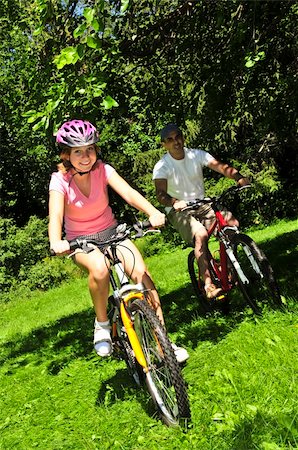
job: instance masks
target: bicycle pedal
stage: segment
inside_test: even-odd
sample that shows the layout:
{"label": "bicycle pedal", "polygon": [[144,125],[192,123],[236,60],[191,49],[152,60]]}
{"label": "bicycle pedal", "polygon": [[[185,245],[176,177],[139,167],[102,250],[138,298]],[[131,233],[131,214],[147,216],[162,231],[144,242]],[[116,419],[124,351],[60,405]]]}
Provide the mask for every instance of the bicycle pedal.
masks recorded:
{"label": "bicycle pedal", "polygon": [[224,294],[221,295],[217,297],[216,296],[216,300],[220,301],[224,301],[226,299],[226,295]]}

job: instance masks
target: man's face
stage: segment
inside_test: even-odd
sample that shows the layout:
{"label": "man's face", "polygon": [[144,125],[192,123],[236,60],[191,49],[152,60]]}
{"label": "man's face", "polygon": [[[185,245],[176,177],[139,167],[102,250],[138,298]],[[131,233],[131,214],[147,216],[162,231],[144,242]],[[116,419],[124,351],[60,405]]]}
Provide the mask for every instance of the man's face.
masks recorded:
{"label": "man's face", "polygon": [[183,152],[184,142],[183,134],[176,131],[171,131],[168,135],[166,139],[162,142],[163,147],[171,154],[175,154],[180,153],[182,150]]}

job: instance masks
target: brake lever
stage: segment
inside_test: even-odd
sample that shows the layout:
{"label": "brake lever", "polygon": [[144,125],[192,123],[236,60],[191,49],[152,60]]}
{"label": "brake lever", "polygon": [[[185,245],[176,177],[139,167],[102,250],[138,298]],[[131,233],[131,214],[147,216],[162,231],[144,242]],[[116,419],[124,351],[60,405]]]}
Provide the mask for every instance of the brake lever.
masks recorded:
{"label": "brake lever", "polygon": [[[144,236],[149,233],[161,233],[161,230],[154,228],[150,228],[146,230],[145,231],[143,227],[142,229],[142,223],[137,223],[133,225],[134,230],[137,232],[132,238],[135,239],[140,238]],[[145,222],[146,225],[144,226],[147,226],[147,222]]]}

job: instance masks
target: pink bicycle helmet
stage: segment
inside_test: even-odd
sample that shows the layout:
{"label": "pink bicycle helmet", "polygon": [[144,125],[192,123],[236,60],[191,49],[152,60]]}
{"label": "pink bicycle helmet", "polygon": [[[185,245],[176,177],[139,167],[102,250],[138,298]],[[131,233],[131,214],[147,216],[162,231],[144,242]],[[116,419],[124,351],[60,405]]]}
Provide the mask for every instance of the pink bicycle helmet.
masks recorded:
{"label": "pink bicycle helmet", "polygon": [[96,129],[90,122],[83,120],[71,120],[63,124],[58,131],[56,137],[56,141],[58,144],[62,144],[66,145],[70,147],[77,147],[94,144],[99,140],[99,135]]}

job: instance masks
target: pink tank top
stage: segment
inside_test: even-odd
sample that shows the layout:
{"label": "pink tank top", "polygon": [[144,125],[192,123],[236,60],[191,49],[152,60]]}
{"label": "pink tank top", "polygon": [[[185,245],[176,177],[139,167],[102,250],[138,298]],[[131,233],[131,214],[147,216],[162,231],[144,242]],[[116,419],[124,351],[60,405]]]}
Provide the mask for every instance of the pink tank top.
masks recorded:
{"label": "pink tank top", "polygon": [[111,208],[109,205],[108,190],[107,186],[109,178],[115,170],[110,166],[100,161],[97,167],[90,172],[91,178],[91,189],[89,197],[82,194],[73,179],[73,177],[70,173],[64,174],[60,172],[53,172],[48,190],[54,190],[63,194],[65,199],[64,222],[64,227],[67,240],[71,240],[81,235],[93,234],[101,231],[117,223]]}

